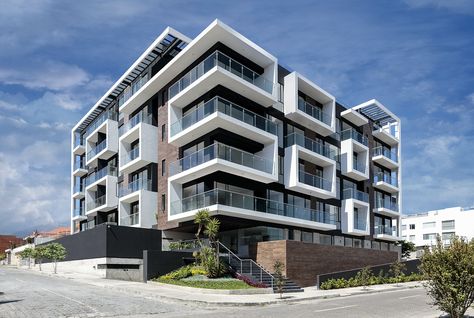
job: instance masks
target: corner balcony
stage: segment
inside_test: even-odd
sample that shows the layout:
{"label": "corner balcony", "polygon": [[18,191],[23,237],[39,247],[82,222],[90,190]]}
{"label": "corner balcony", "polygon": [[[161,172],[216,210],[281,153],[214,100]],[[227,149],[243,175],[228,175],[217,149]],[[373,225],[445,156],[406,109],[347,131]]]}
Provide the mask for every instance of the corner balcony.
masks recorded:
{"label": "corner balcony", "polygon": [[[369,201],[369,197],[367,193],[350,188],[343,190],[343,196],[341,214],[341,229],[343,233],[360,236],[365,236],[370,235],[370,229],[368,225],[370,224]],[[358,212],[356,214],[355,210],[356,208]]]}
{"label": "corner balcony", "polygon": [[[325,199],[336,198],[336,165],[337,151],[327,146],[299,134],[294,133],[286,136],[285,161],[285,174],[284,172],[285,185],[288,189]],[[323,176],[321,177],[311,175],[299,170],[299,160],[301,159],[310,162],[323,168]]]}
{"label": "corner balcony", "polygon": [[[85,162],[87,166],[96,166],[98,159],[108,160],[109,159],[118,152],[118,122],[114,120],[106,118],[94,131],[93,130],[90,134],[86,139],[86,162]],[[98,143],[99,138],[99,134],[105,135],[107,137],[105,139]]]}
{"label": "corner balcony", "polygon": [[389,175],[382,173],[376,173],[374,176],[374,181],[373,186],[378,189],[385,191],[389,193],[396,193],[399,191],[398,184],[398,179]]}
{"label": "corner balcony", "polygon": [[374,125],[372,133],[373,136],[387,144],[392,146],[395,145],[399,144],[399,140],[398,135],[395,129],[396,126],[392,126],[386,125],[388,126],[381,127],[377,125]]}
{"label": "corner balcony", "polygon": [[85,167],[84,161],[80,160],[82,161],[75,161],[73,164],[73,176],[81,177],[87,174],[88,172],[86,168]]}
{"label": "corner balcony", "polygon": [[375,226],[374,231],[374,238],[377,239],[385,240],[390,241],[398,241],[402,238],[398,235],[397,227],[395,226],[388,226],[378,225],[380,226]]}
{"label": "corner balcony", "polygon": [[81,207],[75,207],[73,211],[73,213],[72,220],[74,221],[79,220],[83,220],[87,219],[87,216],[85,216],[85,207],[83,206],[79,206]]}
{"label": "corner balcony", "polygon": [[85,195],[84,190],[84,185],[82,184],[75,184],[73,188],[73,192],[72,197],[74,199],[80,199],[84,198]]}
{"label": "corner balcony", "polygon": [[[119,200],[119,225],[150,228],[157,223],[156,215],[156,211],[158,204],[157,200],[158,196],[157,193],[152,191],[152,181],[150,180],[139,179],[125,185],[120,184],[118,188]],[[131,207],[134,202],[138,202],[138,211],[132,209]]]}
{"label": "corner balcony", "polygon": [[189,104],[216,86],[221,85],[239,94],[264,106],[268,107],[276,103],[276,99],[273,95],[273,91],[274,83],[263,76],[253,71],[219,51],[215,51],[204,60],[175,82],[169,89],[169,105],[182,108]]}
{"label": "corner balcony", "polygon": [[215,143],[207,147],[170,164],[169,169],[169,181],[182,184],[215,172],[220,171],[240,176],[265,183],[277,182],[278,178],[276,164],[276,149],[275,145],[268,149],[264,148],[263,152],[269,156],[263,157],[257,154],[253,154],[221,143]]}
{"label": "corner balcony", "polygon": [[372,158],[373,162],[375,162],[389,169],[393,169],[398,168],[399,164],[398,163],[398,154],[395,150],[390,150],[384,147],[376,147],[373,149]]}
{"label": "corner balcony", "polygon": [[373,212],[384,215],[394,218],[395,217],[399,217],[400,215],[399,208],[397,203],[393,202],[389,199],[376,199],[375,202],[375,207],[373,210]]}
{"label": "corner balcony", "polygon": [[[158,127],[151,125],[151,117],[141,115],[131,119],[128,123],[121,127],[119,143],[120,156],[119,165],[120,172],[124,174],[135,171],[151,163],[157,163],[158,159]],[[138,145],[131,149],[130,146],[135,140],[139,140]]]}
{"label": "corner balcony", "polygon": [[92,173],[85,179],[85,180],[86,191],[95,190],[99,184],[100,185],[106,186],[107,184],[107,177],[109,177],[114,178],[116,183],[117,175],[117,168],[113,166],[107,166],[103,168],[102,169]]}
{"label": "corner balcony", "polygon": [[[341,132],[342,139],[341,144],[341,173],[357,181],[361,181],[369,179],[369,171],[368,142],[367,138],[358,132],[352,129],[348,129]],[[354,157],[354,153],[357,153],[357,158]]]}
{"label": "corner balcony", "polygon": [[208,209],[211,215],[223,215],[253,220],[308,228],[327,231],[336,229],[337,216],[335,212],[318,211],[271,200],[219,189],[214,189],[209,191],[179,200],[170,203],[168,220],[177,220],[181,222],[194,219],[196,212],[204,208]]}
{"label": "corner balcony", "polygon": [[170,123],[169,136],[169,143],[174,145],[180,147],[218,128],[223,128],[227,130],[264,144],[273,142],[277,143],[277,135],[278,125],[266,118],[228,101],[220,97],[215,97],[210,100],[200,104],[195,110],[183,116],[177,114],[182,111],[174,107],[170,108],[169,116],[170,120],[174,117],[175,121]]}
{"label": "corner balcony", "polygon": [[[315,131],[324,137],[335,133],[335,98],[313,83],[296,72],[294,72],[284,77],[284,110],[285,116]],[[309,103],[299,96],[299,91],[310,97],[322,105],[322,107],[318,107]]]}

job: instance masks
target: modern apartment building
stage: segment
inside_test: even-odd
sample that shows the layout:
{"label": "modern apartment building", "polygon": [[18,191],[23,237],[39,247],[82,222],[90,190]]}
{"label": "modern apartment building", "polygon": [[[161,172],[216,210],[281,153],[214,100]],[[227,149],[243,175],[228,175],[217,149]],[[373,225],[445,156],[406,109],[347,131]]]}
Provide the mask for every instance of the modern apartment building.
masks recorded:
{"label": "modern apartment building", "polygon": [[457,236],[470,240],[474,238],[474,208],[453,207],[439,210],[430,211],[423,213],[404,215],[402,218],[401,234],[403,239],[414,243],[418,251],[422,251],[424,247],[428,247],[436,244],[438,234],[445,245],[449,245],[452,237]]}
{"label": "modern apartment building", "polygon": [[217,19],[195,38],[191,39],[168,27],[77,124],[72,130],[71,232],[83,231],[107,221],[121,225],[163,230],[163,240],[193,239],[195,212],[206,208],[221,221],[221,241],[241,256],[249,255],[254,243],[263,241],[288,240],[371,249],[391,250],[394,242],[400,239],[399,227],[401,212],[401,120],[379,102],[372,100],[350,108],[339,103],[335,97],[299,73],[280,66],[278,59]]}

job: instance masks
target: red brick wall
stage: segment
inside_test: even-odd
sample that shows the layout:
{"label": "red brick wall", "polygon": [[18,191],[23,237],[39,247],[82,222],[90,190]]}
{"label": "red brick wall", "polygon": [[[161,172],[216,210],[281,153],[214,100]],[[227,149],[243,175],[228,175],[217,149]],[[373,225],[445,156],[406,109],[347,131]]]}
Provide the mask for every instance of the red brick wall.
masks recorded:
{"label": "red brick wall", "polygon": [[280,241],[261,242],[257,243],[256,252],[256,261],[272,273],[275,260],[280,260],[285,266],[284,274],[289,278],[301,286],[314,286],[316,283],[316,276],[321,274],[353,269],[367,266],[383,264],[394,262],[398,259],[398,252],[390,251],[386,251],[347,247],[306,243],[295,241],[280,240]]}

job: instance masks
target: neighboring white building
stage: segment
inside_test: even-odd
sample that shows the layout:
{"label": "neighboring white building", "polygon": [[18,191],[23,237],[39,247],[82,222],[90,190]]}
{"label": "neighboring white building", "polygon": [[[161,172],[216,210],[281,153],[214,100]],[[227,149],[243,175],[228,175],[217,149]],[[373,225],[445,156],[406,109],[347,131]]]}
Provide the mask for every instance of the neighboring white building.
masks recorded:
{"label": "neighboring white building", "polygon": [[430,246],[436,244],[436,236],[440,235],[445,245],[449,245],[451,238],[455,235],[471,240],[474,236],[474,207],[468,208],[454,207],[445,209],[410,215],[404,215],[402,218],[402,226],[401,231],[403,239],[414,243],[417,249],[421,251],[426,246]]}

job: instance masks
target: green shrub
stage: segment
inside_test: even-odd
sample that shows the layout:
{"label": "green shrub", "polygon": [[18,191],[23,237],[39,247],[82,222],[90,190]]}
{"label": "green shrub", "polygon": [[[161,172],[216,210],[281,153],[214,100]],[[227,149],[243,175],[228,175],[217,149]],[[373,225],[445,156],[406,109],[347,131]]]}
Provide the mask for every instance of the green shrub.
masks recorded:
{"label": "green shrub", "polygon": [[170,279],[177,280],[182,279],[188,277],[192,275],[192,269],[193,265],[188,265],[180,268],[167,274],[160,277],[160,278],[165,279]]}
{"label": "green shrub", "polygon": [[330,279],[320,284],[320,289],[324,290],[335,289],[364,286],[382,284],[391,284],[404,282],[419,281],[424,279],[423,275],[419,274],[403,275],[396,277],[385,277],[380,275],[376,276],[371,275],[367,277],[365,277],[367,285],[364,285],[364,280],[359,278],[366,274],[362,273],[355,277],[352,277],[347,280],[343,278],[334,279]]}
{"label": "green shrub", "polygon": [[194,276],[199,275],[203,275],[207,276],[208,273],[207,272],[204,267],[199,266],[195,266],[191,268],[191,275]]}

